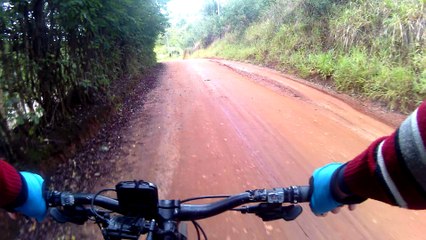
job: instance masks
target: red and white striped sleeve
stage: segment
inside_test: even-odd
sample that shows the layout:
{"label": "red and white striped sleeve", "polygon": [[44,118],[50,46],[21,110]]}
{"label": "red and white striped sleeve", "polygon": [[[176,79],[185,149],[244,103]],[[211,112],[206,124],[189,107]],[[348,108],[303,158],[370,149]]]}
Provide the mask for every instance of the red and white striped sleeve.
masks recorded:
{"label": "red and white striped sleeve", "polygon": [[351,193],[363,198],[370,198],[405,208],[414,209],[426,209],[426,150],[425,146],[426,138],[426,102],[423,102],[401,125],[391,136],[381,138],[372,143],[366,150],[351,161],[346,164],[343,170],[343,180],[346,186]]}
{"label": "red and white striped sleeve", "polygon": [[23,181],[20,174],[16,169],[6,162],[0,159],[0,208],[12,208],[17,205],[21,204],[24,192],[24,186]]}

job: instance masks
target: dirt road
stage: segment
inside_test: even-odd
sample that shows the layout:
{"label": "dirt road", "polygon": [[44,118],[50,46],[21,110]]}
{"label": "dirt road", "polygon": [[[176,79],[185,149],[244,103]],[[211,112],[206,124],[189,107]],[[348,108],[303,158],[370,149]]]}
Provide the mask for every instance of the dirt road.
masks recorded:
{"label": "dirt road", "polygon": [[[150,93],[142,115],[131,123],[126,140],[132,144],[127,155],[124,179],[142,178],[157,183],[162,198],[184,198],[209,194],[237,193],[248,189],[307,184],[310,175],[315,168],[331,161],[346,161],[352,158],[377,137],[391,133],[393,128],[358,111],[347,104],[322,92],[291,80],[273,71],[244,64],[227,62],[222,63],[206,60],[185,60],[165,63],[165,70],[162,74],[159,86]],[[264,224],[259,218],[233,213],[226,213],[214,218],[200,222],[211,239],[425,239],[422,227],[426,225],[426,212],[403,210],[373,201],[368,201],[352,213],[345,209],[341,214],[319,218],[311,213],[307,204],[303,204],[305,210],[297,220],[292,222],[278,221]],[[250,79],[240,71],[255,75]],[[233,70],[224,63],[239,71]]]}

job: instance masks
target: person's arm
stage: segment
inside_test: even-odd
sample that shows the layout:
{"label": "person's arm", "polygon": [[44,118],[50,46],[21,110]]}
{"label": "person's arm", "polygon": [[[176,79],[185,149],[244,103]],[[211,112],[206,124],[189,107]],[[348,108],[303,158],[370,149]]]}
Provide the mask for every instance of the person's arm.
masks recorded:
{"label": "person's arm", "polygon": [[0,161],[0,208],[3,208],[9,211],[14,211],[19,212],[27,216],[36,218],[39,221],[43,220],[47,211],[47,206],[42,194],[43,184],[44,180],[40,175],[28,172],[19,172],[9,164],[1,159]]}
{"label": "person's arm", "polygon": [[342,169],[343,175],[340,180],[346,185],[348,190],[353,194],[361,197],[375,199],[389,204],[411,209],[426,209],[426,150],[425,146],[426,138],[426,101],[418,109],[411,114],[391,136],[379,139],[369,146],[369,148],[354,159],[346,164]]}
{"label": "person's arm", "polygon": [[17,170],[5,161],[1,160],[0,161],[0,208],[12,208],[13,210],[13,205],[17,206],[21,205],[23,201],[20,197],[21,196],[25,197],[27,194],[25,189],[23,189],[23,181],[21,176]]}
{"label": "person's arm", "polygon": [[330,164],[314,171],[311,185],[313,189],[311,204],[312,211],[317,214],[322,214],[344,204],[359,203],[368,198],[375,199],[389,204],[411,209],[426,209],[426,150],[425,146],[426,138],[426,102],[423,102],[416,111],[411,114],[391,136],[379,138],[375,141],[363,152],[352,160],[345,164]]}

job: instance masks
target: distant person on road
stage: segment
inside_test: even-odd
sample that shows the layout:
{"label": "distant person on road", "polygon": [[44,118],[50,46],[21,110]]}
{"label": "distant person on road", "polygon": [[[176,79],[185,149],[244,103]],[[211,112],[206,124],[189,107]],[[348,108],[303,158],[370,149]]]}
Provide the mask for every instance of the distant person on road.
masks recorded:
{"label": "distant person on road", "polygon": [[331,163],[315,170],[311,179],[311,186],[313,186],[313,192],[310,205],[313,212],[318,215],[323,214],[345,204],[352,204],[359,203],[369,198],[407,209],[426,209],[426,149],[425,145],[426,139],[426,102],[423,102],[400,126],[391,136],[379,138],[375,141],[363,152],[355,158],[345,164],[337,163]]}

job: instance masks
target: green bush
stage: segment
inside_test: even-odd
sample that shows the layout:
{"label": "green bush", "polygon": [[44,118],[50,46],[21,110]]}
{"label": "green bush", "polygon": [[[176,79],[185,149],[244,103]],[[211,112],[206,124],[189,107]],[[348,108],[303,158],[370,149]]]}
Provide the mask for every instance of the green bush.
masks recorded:
{"label": "green bush", "polygon": [[269,42],[268,39],[271,39],[275,33],[275,30],[273,25],[268,21],[264,22],[256,23],[247,28],[244,34],[244,39],[242,40],[246,43],[251,44],[256,44],[266,45],[267,42]]}
{"label": "green bush", "polygon": [[378,62],[374,59],[370,58],[363,50],[353,49],[349,55],[341,54],[337,59],[333,76],[336,86],[338,90],[356,92],[363,93],[366,85],[370,78],[376,74],[378,70]]}
{"label": "green bush", "polygon": [[374,76],[371,82],[366,86],[371,89],[367,93],[368,96],[374,99],[384,100],[382,101],[388,102],[391,109],[399,109],[406,110],[411,105],[413,105],[413,101],[416,97],[414,90],[414,82],[416,78],[414,73],[411,69],[404,67],[399,66],[395,67],[382,66],[378,74]]}
{"label": "green bush", "polygon": [[312,74],[311,73],[312,71],[309,60],[305,52],[301,51],[299,52],[295,52],[290,55],[282,56],[281,60],[286,66],[291,68],[295,70],[302,77],[307,77]]}
{"label": "green bush", "polygon": [[418,102],[417,100],[416,106],[421,101],[423,100],[422,96],[426,96],[426,69],[424,70],[423,70],[419,77],[418,81],[415,81],[414,84],[414,90],[417,95],[417,96]]}
{"label": "green bush", "polygon": [[310,62],[315,71],[319,73],[323,78],[328,78],[332,76],[334,72],[335,66],[335,62],[332,50],[324,53],[310,54],[309,57]]}

